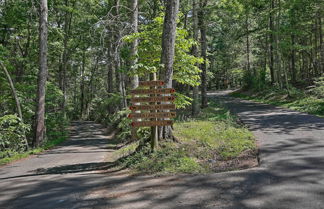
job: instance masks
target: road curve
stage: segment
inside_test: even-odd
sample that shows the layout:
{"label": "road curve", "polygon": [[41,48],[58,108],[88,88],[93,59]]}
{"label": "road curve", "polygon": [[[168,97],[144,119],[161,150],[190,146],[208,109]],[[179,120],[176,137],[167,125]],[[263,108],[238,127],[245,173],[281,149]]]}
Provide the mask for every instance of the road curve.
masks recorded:
{"label": "road curve", "polygon": [[[86,163],[79,169],[78,163],[73,166],[58,166],[59,162],[51,159],[49,164],[41,161],[44,165],[33,166],[33,158],[22,161],[0,169],[0,208],[34,209],[61,208],[67,209],[78,208],[159,209],[194,209],[198,208],[223,209],[324,209],[324,119],[306,114],[271,106],[228,97],[224,92],[209,94],[210,99],[223,103],[243,121],[256,135],[260,149],[260,155],[261,163],[260,167],[243,171],[193,176],[189,175],[181,175],[165,177],[137,176],[131,176],[122,171],[84,172],[84,168],[89,168],[89,171],[107,167],[110,165],[102,162],[103,157],[99,157],[90,161],[90,166]],[[91,151],[104,150],[99,141],[87,148],[87,152]],[[66,146],[53,150],[54,154],[61,149],[71,149]],[[82,155],[80,161],[87,162],[88,157]],[[72,161],[74,154],[64,156]],[[32,167],[24,168],[25,163]],[[81,149],[78,145],[77,147],[74,151]],[[40,175],[36,175],[38,170]],[[87,147],[88,139],[85,145]]]}

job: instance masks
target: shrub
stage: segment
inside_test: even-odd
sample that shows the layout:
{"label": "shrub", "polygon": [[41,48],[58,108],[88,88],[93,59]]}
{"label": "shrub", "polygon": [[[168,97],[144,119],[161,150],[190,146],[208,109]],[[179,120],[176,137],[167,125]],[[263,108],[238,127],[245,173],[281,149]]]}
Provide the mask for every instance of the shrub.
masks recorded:
{"label": "shrub", "polygon": [[30,127],[22,122],[20,118],[16,115],[6,115],[2,117],[0,117],[0,151],[8,154],[11,152],[20,152],[25,151],[26,147],[26,138],[25,133],[29,131]]}
{"label": "shrub", "polygon": [[315,82],[315,87],[311,90],[314,95],[319,98],[324,98],[324,77],[322,77],[318,78]]}

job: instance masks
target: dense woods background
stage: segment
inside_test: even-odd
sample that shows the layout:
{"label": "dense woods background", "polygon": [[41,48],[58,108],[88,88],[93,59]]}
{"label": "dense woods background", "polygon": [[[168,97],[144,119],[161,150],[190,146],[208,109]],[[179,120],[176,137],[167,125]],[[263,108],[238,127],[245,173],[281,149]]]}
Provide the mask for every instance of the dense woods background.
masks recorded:
{"label": "dense woods background", "polygon": [[[94,120],[108,124],[117,122],[125,137],[130,135],[129,125],[126,117],[127,111],[129,90],[138,87],[138,80],[149,80],[152,73],[157,73],[159,79],[166,80],[168,87],[174,86],[178,92],[176,101],[178,108],[189,108],[195,116],[201,108],[208,107],[207,90],[213,90],[243,87],[260,91],[271,88],[286,91],[288,95],[315,85],[323,86],[324,63],[323,18],[323,0],[180,0],[149,0],[47,0],[1,0],[0,5],[0,148],[3,157],[13,152],[26,150],[27,145],[39,146],[45,143],[63,136],[69,120]],[[317,91],[317,97],[323,97],[323,91]]]}

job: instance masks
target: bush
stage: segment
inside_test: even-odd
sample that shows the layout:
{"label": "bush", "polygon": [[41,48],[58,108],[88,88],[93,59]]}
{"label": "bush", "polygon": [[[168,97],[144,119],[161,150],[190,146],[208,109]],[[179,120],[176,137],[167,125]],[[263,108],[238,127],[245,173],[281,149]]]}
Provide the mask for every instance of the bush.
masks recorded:
{"label": "bush", "polygon": [[125,110],[119,111],[113,115],[110,119],[111,123],[115,125],[120,130],[118,134],[117,133],[117,138],[123,141],[125,141],[131,137],[131,124],[132,120],[128,118],[128,114],[132,112],[129,110]]}
{"label": "bush", "polygon": [[[11,152],[21,152],[26,150],[26,138],[25,133],[29,131],[30,127],[22,122],[20,118],[16,115],[6,115],[2,117],[0,117],[0,152],[5,153],[9,156]],[[7,156],[3,156],[1,157],[5,157]]]}
{"label": "bush", "polygon": [[318,78],[315,82],[315,86],[311,91],[316,97],[320,98],[324,98],[324,77],[322,77]]}

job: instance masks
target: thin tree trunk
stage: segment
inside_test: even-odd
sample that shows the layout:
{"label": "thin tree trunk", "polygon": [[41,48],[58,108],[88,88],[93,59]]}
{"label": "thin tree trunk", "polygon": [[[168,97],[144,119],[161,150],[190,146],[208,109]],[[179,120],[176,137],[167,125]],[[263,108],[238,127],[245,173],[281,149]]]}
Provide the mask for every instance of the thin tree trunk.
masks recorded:
{"label": "thin tree trunk", "polygon": [[[61,85],[61,89],[63,93],[63,99],[61,105],[61,107],[64,113],[64,118],[66,118],[66,112],[65,107],[66,109],[67,91],[67,70],[69,55],[68,43],[70,36],[71,30],[72,16],[73,18],[72,12],[71,14],[68,10],[65,12],[64,21],[64,31],[63,48],[61,68],[61,81],[60,79]],[[65,6],[68,7],[69,5],[69,1],[67,0],[65,0]]]}
{"label": "thin tree trunk", "polygon": [[321,14],[320,12],[318,16],[319,26],[319,32],[320,48],[320,55],[321,57],[320,62],[322,76],[324,73],[324,45],[323,38],[322,19]]}
{"label": "thin tree trunk", "polygon": [[7,78],[9,84],[12,92],[12,94],[15,100],[16,104],[16,106],[19,118],[20,118],[22,122],[23,121],[23,117],[22,113],[21,106],[16,90],[14,86],[14,84],[9,73],[6,68],[4,64],[0,61],[0,65],[3,69]]}
{"label": "thin tree trunk", "polygon": [[[194,40],[198,42],[199,37],[198,18],[198,4],[197,0],[193,0],[193,36]],[[198,115],[199,111],[199,88],[200,87],[197,86],[193,87],[193,94],[192,111],[192,115],[194,116]],[[192,49],[192,54],[197,57],[199,56],[198,47],[197,45],[194,45]]]}
{"label": "thin tree trunk", "polygon": [[250,56],[250,45],[249,28],[249,20],[248,11],[247,11],[245,23],[246,29],[246,50],[247,66],[247,72],[249,75],[250,76],[252,75],[251,71]]}
{"label": "thin tree trunk", "polygon": [[[132,24],[132,31],[133,33],[137,33],[138,31],[138,0],[132,0],[131,8],[133,12],[132,11],[132,16],[131,20]],[[131,67],[133,67],[137,64],[138,60],[137,55],[138,57],[138,39],[135,39],[132,44],[131,51]],[[134,89],[138,87],[139,83],[139,79],[138,75],[134,74],[136,75],[132,75],[131,80],[131,89]]]}
{"label": "thin tree trunk", "polygon": [[40,12],[39,35],[40,58],[39,74],[38,75],[37,105],[36,116],[35,133],[34,146],[39,147],[45,140],[46,135],[45,118],[45,104],[46,86],[46,82],[48,73],[47,64],[47,56],[48,48],[47,44],[48,32],[48,28],[47,24],[48,20],[48,11],[47,0],[40,0]]}
{"label": "thin tree trunk", "polygon": [[[22,123],[24,123],[23,116],[21,108],[21,106],[16,90],[14,86],[14,84],[9,73],[4,64],[0,61],[0,65],[3,69],[5,73],[9,84],[12,92],[12,94],[15,100],[17,109],[18,115],[21,120]],[[24,141],[26,148],[27,150],[28,148],[28,142],[24,131]]]}
{"label": "thin tree trunk", "polygon": [[296,57],[295,42],[295,35],[293,35],[295,34],[291,35],[292,46],[291,55],[291,68],[292,82],[293,84],[296,83]]}
{"label": "thin tree trunk", "polygon": [[199,19],[199,25],[201,36],[201,55],[204,60],[204,61],[201,65],[201,71],[202,69],[201,78],[202,79],[201,86],[201,95],[202,103],[201,107],[204,108],[208,107],[207,92],[207,30],[205,20],[205,12],[204,10],[207,4],[207,0],[200,0],[200,6],[198,15]]}
{"label": "thin tree trunk", "polygon": [[115,81],[114,76],[115,78],[115,73],[113,51],[113,45],[110,40],[110,42],[108,48],[108,59],[107,63],[108,69],[108,93],[113,93],[115,84],[114,86]]}
{"label": "thin tree trunk", "polygon": [[271,84],[274,84],[275,82],[274,62],[274,29],[274,9],[275,5],[274,4],[274,0],[271,0],[271,5],[269,25],[270,29],[270,60],[269,64],[271,79]]}
{"label": "thin tree trunk", "polygon": [[283,88],[282,75],[281,57],[280,44],[280,32],[281,14],[281,0],[278,0],[278,9],[276,21],[276,37],[275,35],[276,43],[276,58],[275,60],[277,73],[277,77],[279,84],[279,85],[281,89]]}
{"label": "thin tree trunk", "polygon": [[85,70],[86,60],[85,51],[84,49],[82,59],[81,76],[80,91],[81,89],[80,102],[80,118],[83,119],[84,119],[85,96],[85,83],[84,85]]}

